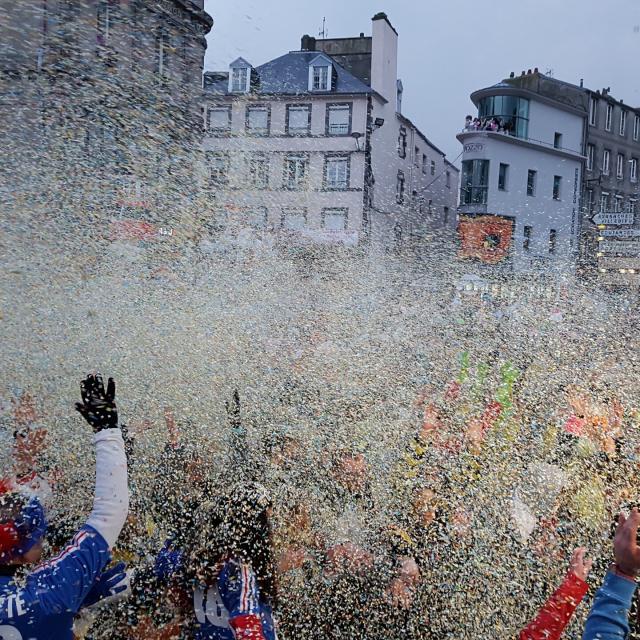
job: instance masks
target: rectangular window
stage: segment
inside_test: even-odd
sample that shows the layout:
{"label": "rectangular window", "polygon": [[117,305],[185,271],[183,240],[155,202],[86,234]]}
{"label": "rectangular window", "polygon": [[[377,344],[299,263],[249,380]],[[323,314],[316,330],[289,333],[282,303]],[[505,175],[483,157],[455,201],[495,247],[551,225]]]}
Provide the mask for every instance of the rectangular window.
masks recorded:
{"label": "rectangular window", "polygon": [[407,132],[405,127],[400,127],[398,141],[398,154],[400,158],[406,158],[407,144]]}
{"label": "rectangular window", "polygon": [[251,135],[257,135],[264,136],[269,135],[270,129],[270,107],[267,105],[252,105],[247,107],[246,114],[246,122],[245,124],[247,133]]}
{"label": "rectangular window", "polygon": [[444,206],[444,216],[443,221],[445,225],[448,223],[449,219],[449,207]]}
{"label": "rectangular window", "polygon": [[623,205],[624,199],[622,195],[616,195],[615,198],[614,212],[619,213],[623,211]]}
{"label": "rectangular window", "polygon": [[231,92],[237,93],[238,92],[246,92],[247,88],[247,84],[249,68],[233,68],[231,71],[232,76],[231,79]]}
{"label": "rectangular window", "polygon": [[420,162],[420,152],[418,147],[416,146],[414,149],[414,163],[416,167],[418,167]]}
{"label": "rectangular window", "polygon": [[208,129],[212,132],[229,132],[231,129],[231,105],[228,106],[210,107],[208,111]]}
{"label": "rectangular window", "polygon": [[594,201],[594,194],[593,189],[589,189],[586,191],[585,202],[585,207],[586,213],[590,215],[594,213],[593,209]]}
{"label": "rectangular window", "polygon": [[602,174],[605,175],[609,175],[610,167],[610,151],[606,149],[603,151],[603,155]]}
{"label": "rectangular window", "polygon": [[549,234],[549,253],[553,255],[556,251],[557,237],[557,231],[554,229],[550,229]]}
{"label": "rectangular window", "polygon": [[266,189],[269,185],[269,160],[268,156],[262,153],[250,154],[248,161],[249,165],[249,180],[251,186],[257,189]]}
{"label": "rectangular window", "polygon": [[261,231],[268,229],[268,211],[266,206],[257,206],[256,207],[250,208],[245,211],[245,216],[248,223],[251,228]]}
{"label": "rectangular window", "polygon": [[325,188],[328,190],[347,190],[349,187],[349,167],[350,161],[349,156],[328,156],[325,160]]}
{"label": "rectangular window", "polygon": [[450,189],[451,187],[451,173],[450,171],[446,171],[446,187]]}
{"label": "rectangular window", "polygon": [[553,199],[556,200],[560,200],[561,190],[562,177],[558,175],[554,176],[553,185]]}
{"label": "rectangular window", "polygon": [[609,211],[609,193],[605,192],[601,192],[600,203],[600,212],[604,213],[608,213]]}
{"label": "rectangular window", "polygon": [[589,120],[589,124],[592,126],[596,126],[597,120],[597,111],[598,101],[596,97],[592,97],[590,101]]}
{"label": "rectangular window", "polygon": [[532,236],[532,226],[524,226],[523,231],[523,250],[527,251],[530,249]]}
{"label": "rectangular window", "polygon": [[166,78],[168,74],[168,59],[169,43],[167,34],[160,32],[157,37],[156,42],[156,72],[161,79]]}
{"label": "rectangular window", "polygon": [[635,199],[629,199],[628,212],[632,214],[636,214],[637,204],[637,200]]}
{"label": "rectangular window", "polygon": [[307,219],[307,208],[283,208],[281,219],[281,228],[286,230],[295,231],[302,230],[306,227]]}
{"label": "rectangular window", "polygon": [[527,180],[527,196],[535,196],[536,190],[537,175],[537,171],[533,170],[529,170]]}
{"label": "rectangular window", "polygon": [[627,111],[623,110],[622,109],[620,117],[619,132],[620,137],[621,136],[625,136],[626,134]]}
{"label": "rectangular window", "polygon": [[508,164],[500,163],[499,170],[498,189],[502,191],[506,191],[507,189],[508,172],[509,166]]}
{"label": "rectangular window", "polygon": [[112,34],[112,23],[114,7],[112,7],[110,0],[100,0],[97,9],[97,45],[106,46],[110,39]]}
{"label": "rectangular window", "polygon": [[638,176],[638,159],[636,158],[632,158],[630,162],[630,178],[631,182],[637,182]]}
{"label": "rectangular window", "polygon": [[396,200],[397,204],[404,204],[405,182],[405,177],[403,171],[398,171],[397,177]]}
{"label": "rectangular window", "polygon": [[558,149],[562,148],[562,139],[563,137],[561,133],[556,132],[554,135],[554,148]]}
{"label": "rectangular window", "polygon": [[607,103],[606,111],[605,128],[607,131],[611,131],[612,126],[613,106],[614,105],[608,104]]}
{"label": "rectangular window", "polygon": [[636,141],[640,139],[640,115],[635,115],[634,119],[633,138]]}
{"label": "rectangular window", "polygon": [[305,136],[310,134],[311,126],[311,104],[305,104],[303,105],[287,105],[286,110],[286,130],[288,135],[301,136]]}
{"label": "rectangular window", "polygon": [[329,91],[329,66],[317,66],[313,68],[313,91]]}
{"label": "rectangular window", "polygon": [[428,159],[426,154],[422,154],[422,173],[426,175],[428,171]]}
{"label": "rectangular window", "polygon": [[338,104],[328,105],[327,110],[327,124],[326,133],[331,136],[350,135],[351,133],[352,107],[352,103],[346,104]]}
{"label": "rectangular window", "polygon": [[624,155],[620,154],[617,155],[616,174],[617,178],[621,180],[622,179],[624,178]]}
{"label": "rectangular window", "polygon": [[479,204],[487,204],[487,197],[489,174],[489,160],[469,160],[462,162],[462,170],[460,194],[460,201],[462,205]]}
{"label": "rectangular window", "polygon": [[587,170],[592,172],[594,168],[595,150],[595,145],[591,144],[587,144]]}
{"label": "rectangular window", "polygon": [[343,231],[347,230],[348,208],[327,208],[322,210],[321,217],[322,215],[322,228],[328,231]]}
{"label": "rectangular window", "polygon": [[433,159],[431,162],[431,171],[430,169],[431,176],[434,176],[436,171],[436,163]]}
{"label": "rectangular window", "polygon": [[302,155],[292,155],[290,156],[286,156],[284,162],[284,188],[288,190],[300,190],[304,188],[306,183],[307,167],[307,157]]}
{"label": "rectangular window", "polygon": [[220,152],[209,152],[207,155],[209,170],[210,184],[214,186],[220,186],[227,185],[229,180],[229,158],[228,154]]}

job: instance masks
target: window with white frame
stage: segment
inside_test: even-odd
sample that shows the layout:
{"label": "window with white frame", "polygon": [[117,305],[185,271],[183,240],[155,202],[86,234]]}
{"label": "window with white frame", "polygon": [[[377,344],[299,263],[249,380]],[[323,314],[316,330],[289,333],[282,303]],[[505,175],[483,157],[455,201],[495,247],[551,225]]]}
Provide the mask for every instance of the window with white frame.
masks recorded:
{"label": "window with white frame", "polygon": [[592,126],[596,126],[597,120],[597,113],[598,101],[596,97],[592,97],[590,101],[589,120],[589,124]]}
{"label": "window with white frame", "polygon": [[399,170],[397,174],[396,197],[396,201],[399,205],[404,203],[405,186],[405,176],[403,171]]}
{"label": "window with white frame", "polygon": [[327,108],[327,135],[337,136],[342,135],[351,135],[352,106],[351,102],[343,104],[330,104]]}
{"label": "window with white frame", "polygon": [[345,231],[347,228],[348,212],[348,208],[326,208],[322,210],[322,228],[328,231]]}
{"label": "window with white frame", "polygon": [[311,126],[311,104],[292,105],[294,104],[286,106],[286,130],[288,135],[304,136],[310,134]]}
{"label": "window with white frame", "polygon": [[616,171],[616,176],[619,180],[624,178],[624,163],[625,159],[623,154],[618,154],[617,156]]}
{"label": "window with white frame", "polygon": [[614,212],[617,213],[623,212],[624,201],[624,197],[621,195],[616,195],[615,197]]}
{"label": "window with white frame", "polygon": [[630,162],[630,178],[631,182],[637,182],[638,176],[638,158],[632,158]]}
{"label": "window with white frame", "polygon": [[246,115],[246,132],[252,135],[269,135],[270,127],[270,107],[267,105],[252,105],[247,106]]}
{"label": "window with white frame", "polygon": [[619,135],[625,137],[626,133],[627,111],[622,109],[620,117],[619,130]]}
{"label": "window with white frame", "polygon": [[308,159],[306,155],[300,155],[289,155],[285,157],[284,164],[284,188],[288,190],[302,190],[306,185]]}
{"label": "window with white frame", "polygon": [[297,231],[305,229],[307,222],[307,209],[303,207],[289,207],[282,209],[281,222],[281,228],[290,231]]}
{"label": "window with white frame", "polygon": [[607,192],[602,192],[600,198],[600,212],[608,212],[609,208],[609,195],[611,195]]}
{"label": "window with white frame", "polygon": [[609,175],[610,167],[610,152],[607,148],[603,152],[603,158],[602,171],[603,175]]}
{"label": "window with white frame", "polygon": [[248,156],[248,169],[250,185],[257,189],[266,189],[269,185],[269,157],[263,153],[253,153]]}
{"label": "window with white frame", "polygon": [[587,189],[585,197],[585,210],[587,214],[594,214],[593,208],[594,204],[594,193],[593,189]]}
{"label": "window with white frame", "polygon": [[226,105],[222,106],[213,106],[208,109],[208,130],[215,133],[228,132],[231,130],[231,105]]}
{"label": "window with white frame", "polygon": [[595,152],[595,145],[591,144],[587,144],[587,170],[592,172],[594,168]]}
{"label": "window with white frame", "polygon": [[310,89],[313,91],[331,91],[331,67],[328,65],[312,65],[311,81],[311,85]]}
{"label": "window with white frame", "polygon": [[220,186],[228,184],[229,178],[229,157],[227,153],[221,152],[209,152],[207,155],[209,170],[210,184],[216,186]]}
{"label": "window with white frame", "polygon": [[640,139],[640,115],[635,115],[634,118],[633,139],[636,141]]}
{"label": "window with white frame", "polygon": [[607,131],[611,131],[612,125],[613,109],[613,105],[608,103],[606,109],[605,128]]}
{"label": "window with white frame", "polygon": [[235,67],[231,69],[230,91],[233,93],[244,93],[248,91],[249,87],[249,69],[245,67]]}
{"label": "window with white frame", "polygon": [[325,159],[325,188],[329,190],[345,190],[349,188],[349,156],[341,155],[343,156],[327,156]]}
{"label": "window with white frame", "polygon": [[632,197],[629,201],[628,206],[628,213],[635,214],[637,209],[637,200],[633,198]]}

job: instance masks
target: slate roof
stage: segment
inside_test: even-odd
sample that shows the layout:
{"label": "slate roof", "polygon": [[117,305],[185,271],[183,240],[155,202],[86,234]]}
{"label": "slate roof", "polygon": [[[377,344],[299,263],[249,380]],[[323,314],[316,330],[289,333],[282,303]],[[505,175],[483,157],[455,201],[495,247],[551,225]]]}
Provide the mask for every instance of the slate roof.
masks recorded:
{"label": "slate roof", "polygon": [[[270,95],[278,94],[289,95],[312,95],[367,94],[372,93],[371,87],[367,85],[350,73],[328,55],[314,51],[296,51],[288,53],[260,66],[255,69],[258,82],[252,93]],[[308,87],[309,79],[309,64],[321,55],[331,59],[334,69],[334,86],[332,91],[328,92],[309,91]],[[220,95],[228,95],[228,72],[205,72],[204,88],[206,92]]]}

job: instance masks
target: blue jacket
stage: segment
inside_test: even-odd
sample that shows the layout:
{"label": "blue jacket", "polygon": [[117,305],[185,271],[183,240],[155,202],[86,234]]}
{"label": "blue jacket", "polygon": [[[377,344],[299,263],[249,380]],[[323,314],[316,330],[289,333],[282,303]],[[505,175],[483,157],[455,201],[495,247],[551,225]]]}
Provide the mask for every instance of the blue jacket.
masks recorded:
{"label": "blue jacket", "polygon": [[66,548],[56,557],[38,567],[27,576],[24,587],[15,583],[12,577],[0,576],[0,638],[7,640],[71,640],[73,620],[97,577],[111,559],[108,544],[96,530],[87,525],[80,530]]}
{"label": "blue jacket", "polygon": [[608,572],[601,587],[596,594],[593,605],[588,616],[583,633],[583,640],[624,640],[629,634],[628,616],[636,586],[635,582],[621,577],[613,573]]}

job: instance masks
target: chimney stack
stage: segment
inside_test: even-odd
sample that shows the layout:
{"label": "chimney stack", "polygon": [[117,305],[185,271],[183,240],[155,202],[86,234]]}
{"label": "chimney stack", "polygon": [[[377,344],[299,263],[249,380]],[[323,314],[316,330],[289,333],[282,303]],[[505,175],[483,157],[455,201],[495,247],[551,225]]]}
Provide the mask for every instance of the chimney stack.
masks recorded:
{"label": "chimney stack", "polygon": [[316,51],[316,39],[306,34],[301,38],[301,51]]}
{"label": "chimney stack", "polygon": [[581,78],[580,81],[580,88],[584,88],[584,79]]}

